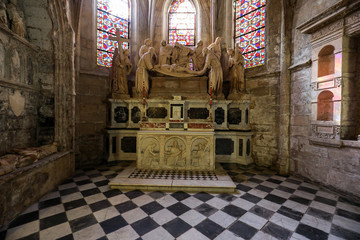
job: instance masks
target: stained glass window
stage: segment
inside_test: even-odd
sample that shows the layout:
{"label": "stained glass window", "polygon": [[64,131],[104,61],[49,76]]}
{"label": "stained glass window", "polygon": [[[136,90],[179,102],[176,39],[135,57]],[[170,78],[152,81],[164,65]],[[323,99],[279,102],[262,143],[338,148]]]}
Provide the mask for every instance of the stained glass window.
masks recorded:
{"label": "stained glass window", "polygon": [[239,44],[242,50],[242,53],[245,59],[245,67],[249,68],[261,65],[263,65],[265,61],[265,8],[266,0],[235,0],[235,45]]}
{"label": "stained glass window", "polygon": [[[129,26],[130,8],[128,0],[98,0],[97,3],[97,64],[101,66],[111,67],[112,63],[113,52],[117,46],[117,42],[109,39],[109,35],[110,36],[116,37],[116,29],[119,28],[120,30],[120,36],[123,38],[129,38]],[[129,48],[128,43],[123,43],[122,46],[125,49]]]}
{"label": "stained glass window", "polygon": [[173,45],[177,42],[183,45],[190,46],[195,46],[195,33],[196,15],[196,11],[194,6],[191,0],[174,0],[170,7],[169,14],[169,45]]}

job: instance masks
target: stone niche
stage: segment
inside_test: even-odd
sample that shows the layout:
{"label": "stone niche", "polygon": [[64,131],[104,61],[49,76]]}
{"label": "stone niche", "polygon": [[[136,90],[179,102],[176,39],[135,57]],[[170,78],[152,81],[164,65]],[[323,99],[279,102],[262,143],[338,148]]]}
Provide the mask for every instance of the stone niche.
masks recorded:
{"label": "stone niche", "polygon": [[359,92],[358,73],[360,45],[359,41],[360,21],[359,3],[349,4],[349,6],[337,7],[332,8],[324,12],[298,27],[302,33],[311,34],[312,59],[311,96],[311,123],[312,137],[320,139],[328,139],[341,140],[339,139],[356,140],[359,127]]}

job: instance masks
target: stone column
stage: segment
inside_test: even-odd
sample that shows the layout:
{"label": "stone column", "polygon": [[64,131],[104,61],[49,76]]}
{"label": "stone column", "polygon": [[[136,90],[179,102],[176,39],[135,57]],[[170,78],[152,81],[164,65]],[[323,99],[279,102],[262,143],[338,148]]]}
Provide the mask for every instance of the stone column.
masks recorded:
{"label": "stone column", "polygon": [[217,0],[211,0],[211,7],[210,5],[211,17],[210,19],[211,23],[211,42],[214,42],[216,37],[216,19],[217,21],[216,16]]}
{"label": "stone column", "polygon": [[340,134],[342,139],[353,140],[357,140],[357,127],[359,108],[359,99],[358,90],[359,84],[356,78],[357,74],[357,60],[356,62],[357,54],[357,43],[358,39],[344,36],[343,38],[342,65],[342,96],[341,107],[342,111],[341,116],[341,130]]}
{"label": "stone column", "polygon": [[280,115],[279,138],[279,174],[284,175],[288,175],[290,167],[290,125],[291,103],[291,73],[289,69],[291,65],[291,53],[292,31],[292,27],[294,11],[293,10],[296,4],[296,0],[282,0],[282,6],[281,37],[281,44],[280,67]]}
{"label": "stone column", "polygon": [[49,10],[53,25],[53,35],[55,67],[54,76],[55,81],[54,85],[55,93],[55,139],[60,145],[60,151],[70,150],[74,151],[75,121],[75,66],[74,62],[75,51],[74,47],[75,39],[75,34],[69,22],[68,0],[49,0]]}

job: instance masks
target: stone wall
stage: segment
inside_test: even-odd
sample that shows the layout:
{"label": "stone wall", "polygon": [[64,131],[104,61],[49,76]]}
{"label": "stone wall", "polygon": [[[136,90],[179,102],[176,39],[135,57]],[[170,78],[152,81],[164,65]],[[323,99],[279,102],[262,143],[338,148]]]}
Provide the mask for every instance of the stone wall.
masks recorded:
{"label": "stone wall", "polygon": [[[25,17],[25,21],[27,32],[25,38],[21,37],[14,33],[7,27],[0,27],[0,121],[0,129],[1,133],[0,144],[0,155],[12,148],[19,147],[26,147],[40,145],[50,143],[54,140],[54,103],[53,78],[53,64],[51,39],[49,35],[52,28],[51,20],[47,11],[47,0],[39,1],[18,1],[19,8],[23,10]],[[20,107],[19,113],[16,112],[16,107]],[[24,100],[24,105],[22,111],[21,104]],[[14,103],[20,100],[20,104]]]}
{"label": "stone wall", "polygon": [[75,85],[76,93],[76,144],[75,148],[76,156],[76,167],[82,167],[88,165],[99,164],[105,157],[105,148],[104,146],[107,110],[107,105],[106,103],[109,92],[109,69],[104,67],[97,66],[96,43],[96,0],[84,1],[81,12],[80,23],[80,73]]}
{"label": "stone wall", "polygon": [[359,184],[360,178],[360,144],[354,141],[344,141],[334,144],[338,147],[331,147],[331,141],[327,141],[322,145],[315,144],[310,141],[311,137],[311,89],[310,85],[311,79],[311,64],[308,64],[311,57],[311,38],[310,34],[302,34],[296,27],[302,24],[333,5],[339,1],[328,1],[330,0],[315,1],[299,0],[295,10],[293,34],[293,57],[292,62],[294,67],[291,74],[291,127],[290,131],[291,145],[291,171],[310,179],[346,192],[358,195],[360,194],[360,188]]}
{"label": "stone wall", "polygon": [[279,92],[280,62],[281,27],[281,15],[278,13],[281,8],[281,1],[267,1],[266,12],[266,62],[264,66],[252,68],[245,71],[246,77],[246,87],[251,95],[252,104],[250,114],[250,122],[254,135],[252,141],[252,155],[256,164],[263,166],[276,166],[279,152]]}

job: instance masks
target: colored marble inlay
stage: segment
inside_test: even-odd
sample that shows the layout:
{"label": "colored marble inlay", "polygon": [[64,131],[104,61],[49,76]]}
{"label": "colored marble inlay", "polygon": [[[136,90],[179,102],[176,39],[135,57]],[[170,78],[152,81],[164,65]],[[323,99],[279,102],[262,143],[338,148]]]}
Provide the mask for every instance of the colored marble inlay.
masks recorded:
{"label": "colored marble inlay", "polygon": [[[97,3],[97,64],[101,66],[111,67],[112,63],[112,56],[114,51],[117,46],[117,42],[109,39],[109,36],[116,36],[116,29],[120,29],[120,36],[123,38],[129,38],[129,4],[128,0],[98,0]],[[124,49],[128,49],[129,47],[128,43],[123,43],[122,46]]]}
{"label": "colored marble inlay", "polygon": [[183,45],[190,46],[195,46],[195,36],[196,12],[194,6],[190,0],[175,0],[172,4],[169,11],[169,45],[173,45],[177,42]]}
{"label": "colored marble inlay", "polygon": [[265,8],[266,0],[237,0],[234,2],[235,6],[235,44],[240,46],[245,59],[245,67],[248,68],[263,65],[265,61]]}

